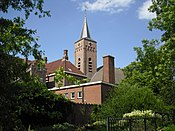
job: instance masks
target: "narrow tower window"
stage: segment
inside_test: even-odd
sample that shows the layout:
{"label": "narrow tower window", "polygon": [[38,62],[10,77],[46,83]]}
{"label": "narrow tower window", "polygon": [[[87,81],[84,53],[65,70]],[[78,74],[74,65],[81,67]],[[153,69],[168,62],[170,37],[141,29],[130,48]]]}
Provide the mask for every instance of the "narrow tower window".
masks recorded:
{"label": "narrow tower window", "polygon": [[78,68],[80,71],[81,64],[81,60],[82,59],[78,58]]}
{"label": "narrow tower window", "polygon": [[88,60],[88,66],[89,72],[92,72],[92,59],[90,57]]}

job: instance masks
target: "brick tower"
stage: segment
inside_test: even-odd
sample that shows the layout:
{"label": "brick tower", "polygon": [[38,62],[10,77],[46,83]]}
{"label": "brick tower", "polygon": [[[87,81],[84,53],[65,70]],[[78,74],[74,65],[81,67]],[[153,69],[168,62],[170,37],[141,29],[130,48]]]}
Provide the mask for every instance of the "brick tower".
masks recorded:
{"label": "brick tower", "polygon": [[85,16],[82,30],[81,35],[79,40],[75,42],[74,47],[75,62],[75,66],[86,75],[90,80],[95,73],[96,73],[97,67],[97,50],[96,41],[95,41],[91,39],[86,16]]}

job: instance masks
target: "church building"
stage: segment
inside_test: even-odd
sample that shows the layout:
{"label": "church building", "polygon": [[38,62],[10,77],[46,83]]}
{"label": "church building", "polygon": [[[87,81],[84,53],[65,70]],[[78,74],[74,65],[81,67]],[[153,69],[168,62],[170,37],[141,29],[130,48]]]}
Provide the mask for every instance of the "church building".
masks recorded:
{"label": "church building", "polygon": [[[80,37],[80,39],[75,42],[74,45],[74,64],[71,63],[68,58],[68,50],[64,50],[63,56],[64,57],[60,59],[46,64],[47,73],[46,74],[46,84],[49,90],[54,92],[57,94],[62,94],[68,99],[77,103],[98,104],[102,104],[105,100],[108,93],[116,84],[119,84],[124,77],[123,71],[121,69],[115,68],[114,61],[115,57],[108,55],[103,57],[103,66],[97,68],[97,42],[91,38],[86,16],[85,16],[83,25]],[[62,67],[67,75],[70,75],[80,80],[87,79],[89,79],[89,82],[84,83],[80,84],[74,84],[70,83],[67,79],[64,79],[63,82],[62,86],[60,88],[58,85],[54,80],[55,75],[55,71],[61,67]]]}

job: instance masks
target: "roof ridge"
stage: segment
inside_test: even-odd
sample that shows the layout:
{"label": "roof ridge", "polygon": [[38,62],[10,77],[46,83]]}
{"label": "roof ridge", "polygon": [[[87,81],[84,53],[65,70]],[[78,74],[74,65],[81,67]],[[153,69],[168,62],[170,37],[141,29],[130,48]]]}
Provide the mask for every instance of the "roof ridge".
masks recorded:
{"label": "roof ridge", "polygon": [[46,64],[49,64],[59,61],[63,60],[61,59],[60,59],[53,61]]}

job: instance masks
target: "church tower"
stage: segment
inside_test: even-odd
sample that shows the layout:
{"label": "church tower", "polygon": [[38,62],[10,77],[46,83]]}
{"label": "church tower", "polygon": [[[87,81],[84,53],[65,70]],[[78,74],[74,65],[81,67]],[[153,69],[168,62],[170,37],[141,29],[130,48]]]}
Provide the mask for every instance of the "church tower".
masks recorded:
{"label": "church tower", "polygon": [[75,42],[74,47],[75,53],[74,51],[75,59],[75,66],[81,71],[82,71],[90,80],[95,73],[96,73],[97,69],[97,50],[96,41],[95,41],[91,39],[89,30],[86,16],[85,15],[82,31],[79,40]]}

